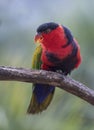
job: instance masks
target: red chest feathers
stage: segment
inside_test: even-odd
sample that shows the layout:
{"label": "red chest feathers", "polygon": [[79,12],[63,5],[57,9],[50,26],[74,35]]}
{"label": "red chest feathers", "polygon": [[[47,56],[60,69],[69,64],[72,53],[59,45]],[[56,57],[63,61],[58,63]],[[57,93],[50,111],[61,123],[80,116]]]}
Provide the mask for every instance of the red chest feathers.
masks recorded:
{"label": "red chest feathers", "polygon": [[59,61],[60,59],[60,61],[64,59],[70,55],[71,55],[72,51],[72,47],[70,44],[67,48],[66,46],[66,49],[62,47],[60,48],[55,48],[55,50],[53,51],[44,50],[42,53],[42,55],[41,59],[43,64],[50,65],[54,65],[52,64],[56,65],[54,64],[56,59],[57,60]]}

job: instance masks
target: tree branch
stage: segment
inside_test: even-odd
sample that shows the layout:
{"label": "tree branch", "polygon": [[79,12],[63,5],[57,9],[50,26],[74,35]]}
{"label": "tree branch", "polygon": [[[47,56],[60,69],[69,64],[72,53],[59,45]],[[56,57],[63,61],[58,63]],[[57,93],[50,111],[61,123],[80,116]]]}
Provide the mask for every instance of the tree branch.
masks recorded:
{"label": "tree branch", "polygon": [[33,83],[39,83],[51,85],[56,86],[72,94],[77,96],[91,104],[94,105],[94,90],[91,89],[87,87],[81,83],[61,74],[55,72],[40,70],[34,70],[22,68],[17,68],[1,66],[0,69],[0,80],[9,81],[17,81]]}

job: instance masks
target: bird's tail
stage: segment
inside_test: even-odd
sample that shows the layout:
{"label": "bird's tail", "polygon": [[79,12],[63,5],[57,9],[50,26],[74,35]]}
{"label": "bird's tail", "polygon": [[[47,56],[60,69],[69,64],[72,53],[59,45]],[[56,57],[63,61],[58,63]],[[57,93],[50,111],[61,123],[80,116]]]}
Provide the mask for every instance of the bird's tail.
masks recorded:
{"label": "bird's tail", "polygon": [[28,108],[27,113],[29,113],[34,114],[39,113],[46,109],[50,103],[52,99],[54,94],[55,88],[54,86],[50,86],[41,84],[34,84],[34,87],[32,97]]}

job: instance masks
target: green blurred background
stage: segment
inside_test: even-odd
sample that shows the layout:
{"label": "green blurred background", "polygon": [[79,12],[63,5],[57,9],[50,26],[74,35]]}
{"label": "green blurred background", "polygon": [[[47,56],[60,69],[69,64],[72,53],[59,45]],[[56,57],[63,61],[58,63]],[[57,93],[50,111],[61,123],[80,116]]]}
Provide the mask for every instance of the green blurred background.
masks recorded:
{"label": "green blurred background", "polygon": [[[92,89],[94,86],[94,0],[0,0],[0,65],[22,67],[31,68],[31,63],[32,55],[34,51],[35,47],[34,41],[33,39],[36,32],[36,29],[40,24],[51,21],[63,24],[69,28],[78,41],[81,47],[81,52],[83,59],[83,61],[79,69],[74,71],[71,76],[75,79],[83,83]],[[32,85],[28,83],[14,82],[5,82],[1,81],[0,84],[0,130],[94,130],[94,106],[92,106],[86,102],[68,93],[57,88],[54,98],[51,104],[46,111],[38,115],[27,115],[26,112],[31,96],[32,89],[31,87]]]}

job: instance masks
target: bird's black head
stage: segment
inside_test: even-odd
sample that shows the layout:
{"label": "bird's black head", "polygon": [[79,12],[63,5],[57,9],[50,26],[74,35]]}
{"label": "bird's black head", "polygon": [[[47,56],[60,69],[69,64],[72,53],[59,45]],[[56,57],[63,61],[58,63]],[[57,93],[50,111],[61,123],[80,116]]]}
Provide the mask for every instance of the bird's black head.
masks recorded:
{"label": "bird's black head", "polygon": [[49,23],[45,23],[39,26],[37,30],[38,33],[43,33],[41,32],[48,33],[53,30],[57,28],[59,25],[57,23],[51,22]]}

